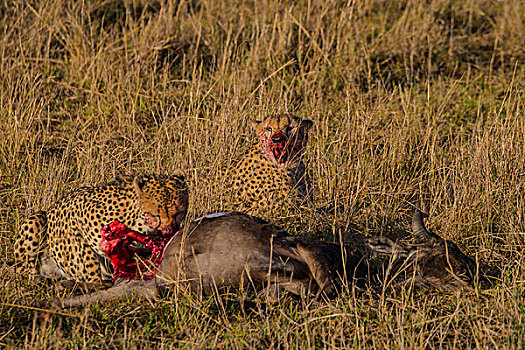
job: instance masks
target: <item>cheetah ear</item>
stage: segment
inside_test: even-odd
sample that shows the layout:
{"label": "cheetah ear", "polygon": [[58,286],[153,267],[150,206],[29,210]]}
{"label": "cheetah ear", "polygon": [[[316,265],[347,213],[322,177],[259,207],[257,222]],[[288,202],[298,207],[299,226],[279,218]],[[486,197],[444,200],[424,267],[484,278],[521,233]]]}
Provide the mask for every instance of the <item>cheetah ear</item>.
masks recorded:
{"label": "cheetah ear", "polygon": [[307,130],[309,130],[313,125],[313,121],[308,119],[305,119],[301,121],[300,125]]}
{"label": "cheetah ear", "polygon": [[262,121],[256,120],[252,120],[251,122],[251,126],[255,129],[260,125]]}
{"label": "cheetah ear", "polygon": [[138,193],[143,193],[143,189],[144,187],[150,179],[150,177],[146,175],[138,175],[133,181],[133,185],[135,189],[136,189]]}
{"label": "cheetah ear", "polygon": [[186,176],[185,172],[181,169],[177,168],[179,169],[175,169],[173,173],[170,177],[173,179],[177,179],[182,182],[184,182],[186,177]]}

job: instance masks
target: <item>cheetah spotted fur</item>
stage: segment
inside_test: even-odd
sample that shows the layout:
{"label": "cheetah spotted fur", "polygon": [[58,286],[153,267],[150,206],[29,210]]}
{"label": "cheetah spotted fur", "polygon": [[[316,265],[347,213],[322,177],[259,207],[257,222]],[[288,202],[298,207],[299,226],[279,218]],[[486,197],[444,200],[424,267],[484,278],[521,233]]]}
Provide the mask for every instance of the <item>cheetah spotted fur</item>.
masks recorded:
{"label": "cheetah spotted fur", "polygon": [[14,253],[16,265],[33,273],[39,268],[40,275],[50,278],[72,280],[93,283],[112,280],[111,269],[105,256],[98,246],[101,240],[101,228],[117,219],[134,230],[143,233],[152,233],[156,228],[165,233],[177,231],[186,214],[188,203],[188,191],[183,172],[178,170],[174,175],[141,175],[134,178],[121,178],[109,183],[93,187],[81,187],[67,194],[46,212],[40,211],[30,216],[21,227],[19,236],[15,243]]}
{"label": "cheetah spotted fur", "polygon": [[312,125],[312,121],[299,118],[290,114],[277,114],[256,123],[256,131],[259,142],[230,166],[226,173],[226,183],[233,201],[233,207],[251,214],[269,218],[282,217],[284,209],[296,204],[313,199],[309,178],[302,157],[308,137],[308,132]]}

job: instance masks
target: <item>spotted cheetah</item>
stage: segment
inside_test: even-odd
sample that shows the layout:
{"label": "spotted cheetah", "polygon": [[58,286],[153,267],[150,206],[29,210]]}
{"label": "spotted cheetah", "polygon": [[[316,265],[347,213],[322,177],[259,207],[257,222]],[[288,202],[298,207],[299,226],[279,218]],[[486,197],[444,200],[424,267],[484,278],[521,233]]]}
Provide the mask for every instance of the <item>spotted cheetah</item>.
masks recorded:
{"label": "spotted cheetah", "polygon": [[48,212],[40,211],[30,216],[22,226],[14,250],[16,265],[33,273],[39,265],[39,273],[44,277],[94,283],[111,280],[112,274],[106,258],[99,246],[101,239],[101,228],[105,225],[118,220],[134,230],[146,234],[158,229],[165,233],[176,232],[185,217],[188,205],[188,191],[183,172],[178,170],[174,175],[141,175],[134,178],[121,178],[109,183],[93,187],[81,187],[64,196]]}
{"label": "spotted cheetah", "polygon": [[254,124],[259,141],[251,149],[232,164],[226,172],[226,183],[233,201],[233,208],[267,218],[282,217],[282,210],[290,204],[296,204],[306,200],[312,200],[312,192],[307,172],[302,157],[308,136],[308,132],[314,122],[310,120],[302,119],[290,114],[276,114]]}

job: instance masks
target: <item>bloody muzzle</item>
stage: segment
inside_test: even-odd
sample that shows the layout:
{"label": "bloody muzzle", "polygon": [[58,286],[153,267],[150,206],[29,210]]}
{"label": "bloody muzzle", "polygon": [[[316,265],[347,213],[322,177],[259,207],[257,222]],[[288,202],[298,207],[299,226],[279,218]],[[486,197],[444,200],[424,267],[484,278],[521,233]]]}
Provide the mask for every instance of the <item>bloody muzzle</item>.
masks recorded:
{"label": "bloody muzzle", "polygon": [[281,164],[286,163],[291,160],[302,151],[302,139],[298,139],[294,137],[290,138],[281,133],[277,133],[272,135],[268,144],[268,150],[273,156],[275,160]]}

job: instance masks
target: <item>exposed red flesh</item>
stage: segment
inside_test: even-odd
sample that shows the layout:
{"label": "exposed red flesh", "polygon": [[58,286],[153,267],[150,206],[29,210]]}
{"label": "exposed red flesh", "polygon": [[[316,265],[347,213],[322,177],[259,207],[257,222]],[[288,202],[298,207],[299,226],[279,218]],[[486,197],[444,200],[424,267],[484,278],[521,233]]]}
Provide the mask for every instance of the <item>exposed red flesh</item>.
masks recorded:
{"label": "exposed red flesh", "polygon": [[180,232],[169,231],[165,235],[161,230],[156,230],[153,234],[145,235],[130,229],[124,224],[117,221],[104,226],[101,231],[102,237],[100,244],[100,248],[108,257],[114,268],[114,275],[113,282],[116,278],[135,279],[150,279],[154,277],[154,270],[160,265],[164,250],[171,238]]}

